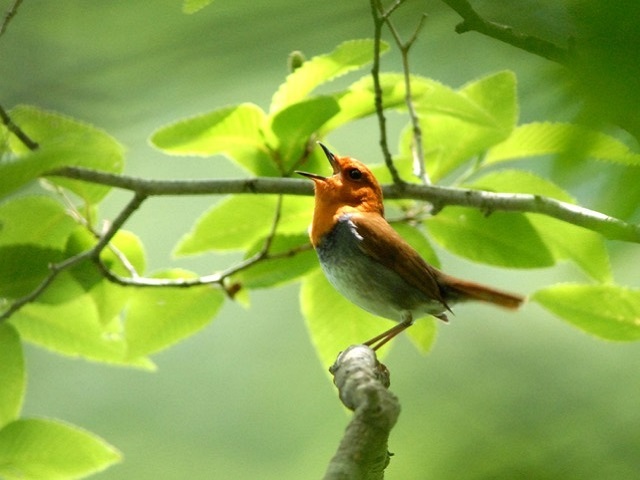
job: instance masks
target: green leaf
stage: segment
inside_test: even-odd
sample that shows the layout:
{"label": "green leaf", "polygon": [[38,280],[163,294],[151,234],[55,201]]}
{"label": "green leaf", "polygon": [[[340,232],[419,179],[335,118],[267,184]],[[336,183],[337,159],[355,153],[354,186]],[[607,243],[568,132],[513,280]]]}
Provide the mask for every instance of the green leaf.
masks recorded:
{"label": "green leaf", "polygon": [[552,218],[533,215],[528,215],[532,224],[540,234],[542,239],[556,258],[571,260],[588,275],[599,282],[610,282],[614,279],[605,242],[601,236],[595,232]]}
{"label": "green leaf", "polygon": [[475,209],[459,207],[447,207],[436,216],[425,221],[429,231],[433,238],[447,250],[476,262],[511,268],[534,268],[554,265],[554,259],[538,233],[524,215],[515,213],[496,212],[487,217]]}
{"label": "green leaf", "polygon": [[[593,278],[602,282],[609,282],[613,279],[608,253],[603,238],[595,232],[552,218],[541,215],[531,214],[525,214],[555,258],[571,260]],[[472,187],[491,191],[520,193],[540,195],[571,203],[575,203],[574,199],[566,192],[555,184],[532,173],[515,170],[505,170],[488,174],[473,182]]]}
{"label": "green leaf", "polygon": [[353,344],[360,344],[389,329],[395,322],[371,315],[348,301],[333,288],[326,279],[322,271],[318,269],[303,278],[300,295],[302,311],[314,345],[323,365],[329,366],[334,362],[338,353]]}
{"label": "green leaf", "polygon": [[[303,63],[300,67],[290,74],[274,95],[270,107],[270,112],[276,112],[290,105],[301,101],[318,86],[331,80],[363,66],[372,61],[373,40],[367,39],[345,41],[347,42],[340,44],[332,53],[316,56]],[[381,43],[381,54],[389,49],[387,44]]]}
{"label": "green leaf", "polygon": [[[334,94],[339,106],[340,111],[323,125],[319,133],[321,137],[340,126],[351,121],[371,115],[375,113],[375,95],[372,77],[368,75],[351,84],[347,90]],[[379,76],[380,84],[382,92],[383,108],[387,110],[391,109],[406,110],[406,92],[403,74],[384,73]],[[417,76],[411,76],[411,83],[412,98],[416,103],[442,85],[433,80]]]}
{"label": "green leaf", "polygon": [[204,114],[188,118],[160,128],[151,137],[151,144],[168,154],[177,155],[210,156],[224,154],[251,173],[260,176],[273,176],[279,174],[264,138],[266,115],[259,106],[249,103],[226,107]]}
{"label": "green leaf", "polygon": [[31,292],[50,274],[49,265],[62,259],[62,252],[56,249],[39,247],[32,245],[10,245],[0,247],[0,298],[18,298]]}
{"label": "green leaf", "polygon": [[[276,235],[271,242],[269,254],[276,257],[265,259],[233,275],[232,280],[241,286],[250,289],[271,287],[292,281],[307,273],[318,265],[316,255],[310,245],[308,235],[304,234]],[[249,258],[261,250],[264,244],[264,239],[260,239],[249,249],[245,258]]]}
{"label": "green leaf", "polygon": [[401,223],[394,222],[391,225],[428,263],[436,267],[440,267],[440,263],[436,253],[422,231],[419,229],[406,223]]}
{"label": "green leaf", "polygon": [[614,285],[596,285],[560,284],[539,290],[533,294],[532,298],[544,307],[563,319],[586,332],[608,340],[621,341],[631,341],[640,340],[640,290],[627,288]]}
{"label": "green leaf", "polygon": [[640,166],[640,154],[634,153],[624,144],[615,138],[600,132],[576,125],[571,124],[543,122],[544,123],[530,123],[517,127],[507,139],[489,150],[485,159],[487,164],[548,155],[555,155],[578,160],[588,158],[633,166]]}
{"label": "green leaf", "polygon": [[[128,357],[132,359],[158,352],[199,331],[215,317],[223,303],[224,297],[222,292],[209,285],[196,287],[182,288],[177,287],[157,288],[141,288],[134,291],[126,312],[125,335],[128,345]],[[154,278],[194,278],[198,276],[188,271],[175,269],[155,274]]]}
{"label": "green leaf", "polygon": [[149,368],[151,364],[147,359],[125,359],[126,347],[122,333],[122,326],[119,319],[115,318],[107,324],[103,323],[100,317],[100,309],[94,297],[86,293],[83,288],[69,273],[60,274],[56,282],[63,282],[68,300],[58,303],[45,303],[35,302],[26,305],[11,317],[10,323],[15,326],[24,339],[58,353],[72,357],[81,356],[87,359],[112,364]]}
{"label": "green leaf", "polygon": [[[98,319],[106,331],[113,329],[113,333],[121,336],[122,328],[120,316],[122,311],[128,303],[135,289],[118,285],[104,278],[104,276],[93,263],[82,264],[72,270],[73,277],[82,287],[84,291],[92,300],[96,308]],[[132,277],[132,272],[128,269],[132,267],[137,274],[144,274],[146,261],[144,247],[139,238],[132,233],[124,230],[119,230],[110,243],[110,247],[102,251],[100,256],[106,267],[116,274],[125,277]],[[128,262],[128,266],[123,265],[123,258]]]}
{"label": "green leaf", "polygon": [[[115,273],[122,276],[132,276],[132,272],[128,268],[133,268],[137,274],[144,274],[146,267],[146,254],[144,245],[139,237],[133,233],[125,230],[119,230],[109,244],[109,247],[102,251],[100,256],[104,264],[108,267]],[[123,256],[126,261],[129,265],[123,264]]]}
{"label": "green leaf", "polygon": [[215,0],[184,0],[183,3],[182,11],[187,14],[191,14],[195,13],[204,8],[213,2]]}
{"label": "green leaf", "polygon": [[26,196],[12,199],[0,205],[0,225],[2,225],[0,232],[0,246],[15,244],[25,244],[36,245],[43,248],[62,249],[65,244],[70,233],[77,225],[61,203],[52,198],[43,196]]}
{"label": "green leaf", "polygon": [[[48,171],[65,166],[81,166],[98,170],[117,173],[122,171],[124,163],[124,151],[122,146],[112,137],[105,132],[90,125],[65,116],[27,106],[18,106],[10,112],[13,120],[34,140],[40,145],[36,151],[30,151],[16,138],[11,139],[12,150],[20,155],[16,158],[0,160],[0,195],[11,192]],[[97,203],[107,194],[110,188],[89,183],[66,179],[52,176],[49,180],[72,191],[89,203]]]}
{"label": "green leaf", "polygon": [[485,77],[467,84],[461,88],[460,94],[472,102],[476,104],[481,111],[488,115],[488,119],[499,132],[503,135],[508,135],[513,129],[516,124],[518,117],[518,107],[516,94],[516,77],[514,73],[510,71],[503,71]]}
{"label": "green leaf", "polygon": [[0,429],[8,423],[16,419],[19,415],[23,404],[26,384],[26,375],[22,347],[19,336],[14,328],[5,322],[0,325],[0,385],[3,385],[0,389]]}
{"label": "green leaf", "polygon": [[[431,93],[421,96],[415,106],[420,116],[420,124],[425,136],[424,144],[425,164],[432,180],[437,181],[474,157],[483,153],[490,147],[508,137],[515,125],[517,117],[517,106],[515,76],[510,72],[501,72],[476,81],[465,86],[457,92],[445,86],[433,83]],[[401,157],[411,158],[412,130],[408,127],[402,133],[400,147]]]}
{"label": "green leaf", "polygon": [[[133,289],[117,285],[105,279],[103,274],[93,262],[86,261],[80,263],[70,270],[74,280],[91,298],[95,304],[100,322],[104,325],[108,325],[121,311],[127,303]],[[130,232],[123,230],[119,230],[110,243],[110,247],[101,252],[101,258],[104,264],[115,274],[126,277],[132,277],[128,267],[133,268],[138,275],[144,274],[146,261],[144,247],[139,238]],[[86,229],[80,227],[70,236],[65,254],[70,257],[93,248],[97,240]],[[46,291],[39,301],[46,303],[59,303],[70,299],[69,295],[75,290],[61,281],[57,281]],[[123,263],[123,258],[129,264],[127,268]]]}
{"label": "green leaf", "polygon": [[247,248],[258,238],[265,235],[272,223],[277,203],[276,198],[272,196],[256,195],[238,195],[227,197],[206,211],[196,222],[192,230],[181,238],[174,251],[174,255],[186,255],[197,254],[212,250],[241,250]]}
{"label": "green leaf", "polygon": [[25,419],[14,421],[0,430],[0,477],[9,480],[65,480],[81,478],[103,470],[111,465],[120,461],[121,455],[117,450],[98,437],[77,427],[57,421],[45,419]]}
{"label": "green leaf", "polygon": [[293,104],[281,110],[273,117],[271,128],[277,139],[277,149],[283,172],[289,173],[292,168],[296,168],[308,147],[309,140],[318,129],[339,111],[339,106],[334,98],[326,96],[320,96]]}
{"label": "green leaf", "polygon": [[[197,254],[213,250],[244,250],[266,235],[272,227],[276,209],[277,197],[266,195],[238,195],[228,197],[212,207],[199,218],[191,231],[180,240],[174,252],[177,255]],[[298,233],[302,231],[310,224],[313,210],[313,198],[302,198],[284,197],[278,232],[283,233]]]}
{"label": "green leaf", "polygon": [[531,172],[510,169],[491,172],[482,176],[471,184],[469,187],[496,192],[503,192],[533,194],[552,198],[569,203],[575,203],[575,199],[571,195],[556,184]]}

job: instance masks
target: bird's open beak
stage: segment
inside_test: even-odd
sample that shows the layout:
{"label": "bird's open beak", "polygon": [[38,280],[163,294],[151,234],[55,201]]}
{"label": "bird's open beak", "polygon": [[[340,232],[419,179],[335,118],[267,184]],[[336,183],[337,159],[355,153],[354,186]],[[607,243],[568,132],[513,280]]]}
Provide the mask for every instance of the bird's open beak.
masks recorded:
{"label": "bird's open beak", "polygon": [[340,168],[336,159],[335,155],[323,144],[319,142],[318,143],[323,150],[332,167],[334,175],[340,172]]}
{"label": "bird's open beak", "polygon": [[[334,154],[322,143],[318,142],[318,144],[323,150],[333,169],[333,174],[337,174],[340,170]],[[316,174],[307,172],[299,171],[294,171],[296,173],[309,178],[313,180],[326,180],[326,177]]]}

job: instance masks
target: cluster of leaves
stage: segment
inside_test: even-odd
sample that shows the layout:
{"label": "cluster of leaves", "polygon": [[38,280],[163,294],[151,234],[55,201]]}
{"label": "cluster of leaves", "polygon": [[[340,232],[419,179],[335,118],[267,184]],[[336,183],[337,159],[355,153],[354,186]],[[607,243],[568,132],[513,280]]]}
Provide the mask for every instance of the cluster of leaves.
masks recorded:
{"label": "cluster of leaves", "polygon": [[[552,123],[517,124],[518,114],[515,77],[511,72],[501,72],[472,82],[457,91],[428,78],[413,76],[411,80],[413,102],[426,136],[425,161],[431,180],[492,192],[530,193],[576,204],[575,198],[553,182],[525,168],[504,167],[517,161],[561,156],[579,161],[598,160],[612,162],[636,171],[640,163],[640,157],[614,138],[576,125]],[[460,207],[447,207],[436,215],[423,220],[421,225],[400,224],[396,227],[432,264],[439,265],[428,238],[456,254],[477,262],[508,268],[544,268],[563,260],[573,261],[593,283],[551,286],[534,293],[532,298],[564,319],[593,334],[612,340],[637,340],[640,336],[637,321],[640,304],[640,293],[613,284],[607,249],[601,234],[552,218],[526,213],[486,212]],[[298,167],[321,172],[328,168],[320,153],[309,149],[309,138],[321,138],[343,123],[373,113],[374,93],[371,77],[364,77],[342,91],[328,95],[309,95],[317,86],[367,61],[368,42],[347,42],[331,54],[311,59],[289,77],[274,96],[269,114],[252,104],[233,106],[167,126],[151,137],[156,146],[171,154],[208,156],[222,153],[254,175],[288,175]],[[329,286],[317,268],[312,255],[307,254],[277,259],[240,272],[234,279],[247,288],[265,288],[302,277],[301,306],[322,361],[331,362],[337,345],[345,345],[367,338],[385,327],[345,301]],[[198,254],[213,250],[243,249],[253,253],[266,241],[276,200],[233,195],[204,214],[176,248],[178,254]],[[312,206],[308,198],[285,198],[273,247],[279,252],[298,249],[307,242],[303,232]],[[384,108],[404,110],[405,91],[402,74],[381,74]],[[405,179],[410,178],[412,129],[409,125],[401,135],[396,165]],[[420,348],[427,350],[434,337],[434,323],[420,322],[408,332]],[[390,178],[383,165],[372,167],[382,181]],[[400,203],[403,210],[411,210],[415,205],[406,201]]]}
{"label": "cluster of leaves", "polygon": [[[120,174],[124,163],[123,148],[105,132],[70,118],[31,107],[16,107],[9,113],[13,121],[40,145],[35,151],[27,148],[6,128],[0,132],[4,141],[0,166],[0,291],[0,307],[7,312],[14,302],[31,295],[31,300],[0,324],[0,428],[0,474],[8,478],[28,478],[82,475],[102,468],[119,457],[112,448],[79,429],[52,421],[19,419],[25,385],[21,339],[60,353],[118,365],[153,368],[150,355],[198,331],[215,317],[225,299],[225,289],[214,286],[129,288],[110,282],[90,257],[67,268],[64,262],[95,247],[97,209],[109,187],[45,174],[63,166],[79,166]],[[455,90],[425,77],[411,76],[412,100],[425,136],[425,162],[433,182],[496,192],[533,193],[575,204],[575,198],[555,183],[523,168],[512,168],[521,160],[571,154],[579,144],[580,159],[606,160],[637,170],[640,158],[612,137],[569,124],[536,123],[519,125],[515,78],[511,72],[499,72]],[[347,41],[331,53],[312,58],[290,74],[275,93],[268,111],[247,102],[169,124],[153,134],[152,143],[167,154],[185,156],[213,156],[222,154],[253,176],[286,177],[297,169],[326,173],[328,165],[314,142],[349,122],[375,113],[375,88],[368,74],[340,91],[327,94],[314,93],[319,86],[366,65],[371,60],[372,40]],[[532,294],[533,300],[587,332],[612,340],[639,340],[640,292],[614,285],[606,247],[600,234],[551,218],[526,213],[484,212],[462,207],[446,207],[435,216],[394,223],[399,232],[433,265],[440,265],[431,242],[472,261],[508,268],[542,268],[569,259],[582,270],[591,283],[549,286]],[[301,308],[322,361],[328,365],[339,349],[377,334],[388,326],[348,303],[330,287],[319,270],[305,233],[314,203],[310,197],[287,197],[280,202],[273,196],[230,195],[205,212],[175,248],[176,255],[193,255],[216,251],[243,251],[248,259],[268,246],[267,255],[230,275],[224,286],[245,291],[301,281]],[[132,233],[120,229],[99,258],[114,273],[134,280],[146,276],[144,244]],[[384,109],[406,110],[403,74],[380,74]],[[410,179],[412,134],[409,125],[400,137],[396,165],[405,179]],[[422,350],[427,350],[435,337],[435,322],[427,320],[414,325],[408,333]],[[197,278],[197,273],[176,269],[148,274],[160,279]],[[46,175],[45,190],[24,189],[31,182]],[[416,210],[415,201],[397,201],[399,213]],[[71,456],[55,451],[55,445],[74,445]],[[373,167],[381,180],[389,180],[383,165]],[[54,272],[56,276],[41,293],[33,295]],[[5,440],[20,435],[20,443]]]}

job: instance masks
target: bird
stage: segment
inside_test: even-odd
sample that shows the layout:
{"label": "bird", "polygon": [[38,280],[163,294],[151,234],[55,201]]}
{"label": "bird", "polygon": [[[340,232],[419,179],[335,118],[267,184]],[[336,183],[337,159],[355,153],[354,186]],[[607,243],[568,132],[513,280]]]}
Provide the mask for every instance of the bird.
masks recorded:
{"label": "bird", "polygon": [[410,326],[417,318],[432,315],[447,323],[447,313],[452,313],[451,306],[459,302],[476,300],[515,310],[524,302],[525,297],[449,275],[426,262],[392,227],[385,218],[382,189],[377,179],[366,165],[352,157],[335,155],[323,144],[318,142],[333,169],[332,176],[327,176],[296,170],[296,173],[314,181],[314,210],[309,233],[310,241],[316,252],[323,272],[334,288],[353,304],[377,316],[397,321],[397,325],[367,341],[363,344],[377,350]]}

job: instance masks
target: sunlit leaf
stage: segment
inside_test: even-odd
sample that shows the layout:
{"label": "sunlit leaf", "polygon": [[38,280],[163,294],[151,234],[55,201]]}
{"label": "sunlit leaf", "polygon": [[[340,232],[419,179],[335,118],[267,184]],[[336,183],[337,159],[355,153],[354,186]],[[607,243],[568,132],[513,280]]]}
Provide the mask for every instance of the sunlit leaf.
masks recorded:
{"label": "sunlit leaf", "polygon": [[513,130],[518,118],[518,107],[516,95],[516,77],[514,73],[510,71],[502,71],[471,82],[463,86],[460,90],[460,94],[475,104],[484,112],[489,114],[490,121],[494,123],[494,127],[504,135],[508,134]]}
{"label": "sunlit leaf", "polygon": [[544,307],[575,326],[589,333],[608,340],[625,341],[640,340],[640,290],[627,288],[614,285],[595,285],[561,284],[542,289],[534,293],[532,298]]}
{"label": "sunlit leaf", "polygon": [[[371,76],[367,75],[350,85],[347,90],[334,94],[340,108],[339,112],[321,127],[320,134],[322,136],[342,125],[354,120],[375,114],[375,95],[373,82]],[[379,76],[384,109],[397,109],[402,110],[406,109],[406,93],[404,76],[400,74],[384,73]],[[411,76],[411,82],[412,99],[417,102],[442,85],[433,80],[417,76]]]}
{"label": "sunlit leaf", "polygon": [[487,217],[475,209],[459,207],[447,207],[437,215],[425,221],[431,236],[442,246],[453,253],[477,262],[512,268],[533,268],[554,265],[554,258],[536,230],[524,215],[517,213],[494,212]]}
{"label": "sunlit leaf", "polygon": [[392,223],[392,227],[430,264],[436,267],[440,267],[440,263],[436,253],[422,231],[415,227],[404,223],[399,223]]}
{"label": "sunlit leaf", "polygon": [[[420,125],[424,134],[424,144],[425,164],[431,179],[437,181],[476,156],[482,154],[490,147],[507,138],[515,125],[517,117],[517,106],[515,86],[515,76],[510,72],[501,72],[468,84],[457,92],[443,85],[435,85],[430,93],[421,97],[416,105],[420,118]],[[401,135],[400,157],[410,158],[413,139],[411,128],[407,127]]]}
{"label": "sunlit leaf", "polygon": [[[64,282],[65,276],[60,277],[39,297],[39,301],[45,303],[61,303],[70,299],[77,293],[75,288],[78,284],[85,293],[89,295],[95,303],[100,321],[103,325],[107,325],[119,314],[126,304],[133,290],[116,284],[106,279],[103,274],[91,260],[82,262],[70,269],[70,274],[74,280],[73,284],[69,285]],[[140,275],[144,274],[146,262],[144,248],[139,238],[130,232],[121,229],[110,242],[110,246],[101,252],[101,258],[106,267],[115,274],[126,277],[131,277],[133,273],[130,269]],[[97,240],[84,228],[78,227],[69,238],[65,253],[68,258],[93,248]]]}
{"label": "sunlit leaf", "polygon": [[[612,272],[608,254],[603,238],[595,232],[561,221],[557,219],[535,214],[525,214],[555,258],[572,260],[589,275],[599,281],[606,282],[612,280]],[[565,191],[550,181],[529,172],[514,170],[504,170],[497,172],[492,172],[476,180],[471,186],[475,188],[499,192],[522,193],[540,195],[571,203],[575,203],[574,199]]]}
{"label": "sunlit leaf", "polygon": [[182,9],[184,13],[188,14],[192,14],[197,12],[204,8],[215,1],[213,0],[184,0]]}
{"label": "sunlit leaf", "polygon": [[[213,250],[242,250],[248,248],[257,240],[264,237],[272,227],[277,205],[277,198],[269,195],[240,195],[228,197],[211,208],[200,217],[190,232],[181,239],[175,250],[175,255],[185,255],[201,253]],[[283,204],[278,232],[287,233],[298,233],[304,231],[311,222],[313,207],[313,198],[301,198],[285,197]]]}
{"label": "sunlit leaf", "polygon": [[146,268],[146,254],[144,246],[140,238],[132,232],[125,230],[119,230],[110,242],[108,247],[101,252],[101,258],[104,263],[108,267],[115,273],[122,276],[132,276],[131,268],[140,275],[144,273]]}
{"label": "sunlit leaf", "polygon": [[175,155],[210,156],[222,153],[250,172],[256,175],[271,176],[278,175],[278,171],[265,142],[263,132],[266,116],[259,106],[249,103],[220,108],[212,112],[184,119],[159,129],[151,137],[151,143],[166,153]]}
{"label": "sunlit leaf", "polygon": [[26,383],[26,375],[22,347],[19,336],[13,327],[5,322],[0,325],[0,385],[3,385],[0,389],[0,428],[4,427],[7,423],[16,419],[20,413],[24,398]]}
{"label": "sunlit leaf", "polygon": [[84,288],[66,271],[55,280],[64,283],[68,300],[57,303],[32,302],[26,305],[11,317],[10,323],[14,325],[24,339],[58,353],[74,357],[81,356],[87,359],[107,363],[148,368],[152,365],[145,359],[125,359],[126,346],[122,336],[122,327],[117,318],[105,326],[100,317],[100,310],[95,298],[85,292]]}
{"label": "sunlit leaf", "polygon": [[[210,322],[216,315],[224,301],[224,295],[220,290],[208,285],[184,288],[175,287],[159,288],[142,288],[134,290],[126,312],[125,335],[128,346],[128,357],[133,359],[158,352],[197,332]],[[196,278],[195,274],[182,270],[176,269],[157,273],[153,278]]]}
{"label": "sunlit leaf", "polygon": [[282,164],[282,170],[288,173],[302,158],[312,136],[319,128],[339,111],[339,107],[334,98],[326,96],[321,96],[290,105],[280,111],[273,117],[271,127],[278,143],[276,147],[279,153],[279,160]]}
{"label": "sunlit leaf", "polygon": [[[276,112],[291,104],[299,102],[318,86],[358,68],[372,61],[373,40],[367,39],[347,41],[341,44],[332,53],[316,56],[306,61],[298,68],[290,74],[274,95],[271,103],[270,112]],[[382,42],[381,47],[382,54],[388,50],[388,46]]]}
{"label": "sunlit leaf", "polygon": [[61,203],[52,198],[43,196],[26,196],[12,199],[0,205],[0,226],[1,224],[0,245],[21,244],[36,245],[43,248],[63,249],[70,233],[77,225]]}
{"label": "sunlit leaf", "polygon": [[238,195],[230,196],[216,204],[198,218],[190,232],[183,236],[175,248],[174,254],[179,255],[195,254],[213,250],[240,250],[249,246],[258,238],[266,233],[272,223],[276,207],[276,198],[272,196],[257,195],[257,196]]}
{"label": "sunlit leaf", "polygon": [[[307,273],[319,264],[315,254],[310,245],[308,236],[304,234],[292,235],[278,235],[273,238],[269,251],[272,258],[263,260],[233,275],[232,280],[245,288],[267,288],[289,282]],[[253,247],[248,250],[246,257],[248,258],[260,251],[264,244],[264,239],[260,239]]]}
{"label": "sunlit leaf", "polygon": [[525,124],[517,127],[507,139],[489,150],[485,159],[488,164],[512,160],[549,155],[553,155],[580,160],[586,158],[628,165],[640,166],[640,154],[634,153],[624,144],[615,138],[600,132],[578,125],[559,123],[542,122]]}
{"label": "sunlit leaf", "polygon": [[[16,189],[46,172],[64,166],[81,166],[114,173],[121,172],[124,165],[124,151],[122,146],[112,137],[105,132],[90,125],[56,113],[43,111],[31,106],[18,106],[10,111],[12,119],[34,140],[40,145],[36,151],[30,151],[17,139],[11,139],[11,147],[19,156],[0,161],[0,194],[5,194]],[[51,182],[69,189],[90,203],[98,202],[107,194],[110,188],[89,183],[57,177],[49,177]]]}
{"label": "sunlit leaf", "polygon": [[54,420],[42,419],[24,419],[14,421],[0,430],[0,477],[9,480],[61,480],[78,479],[103,470],[109,466],[120,461],[121,455],[117,450],[98,437],[80,428]]}

